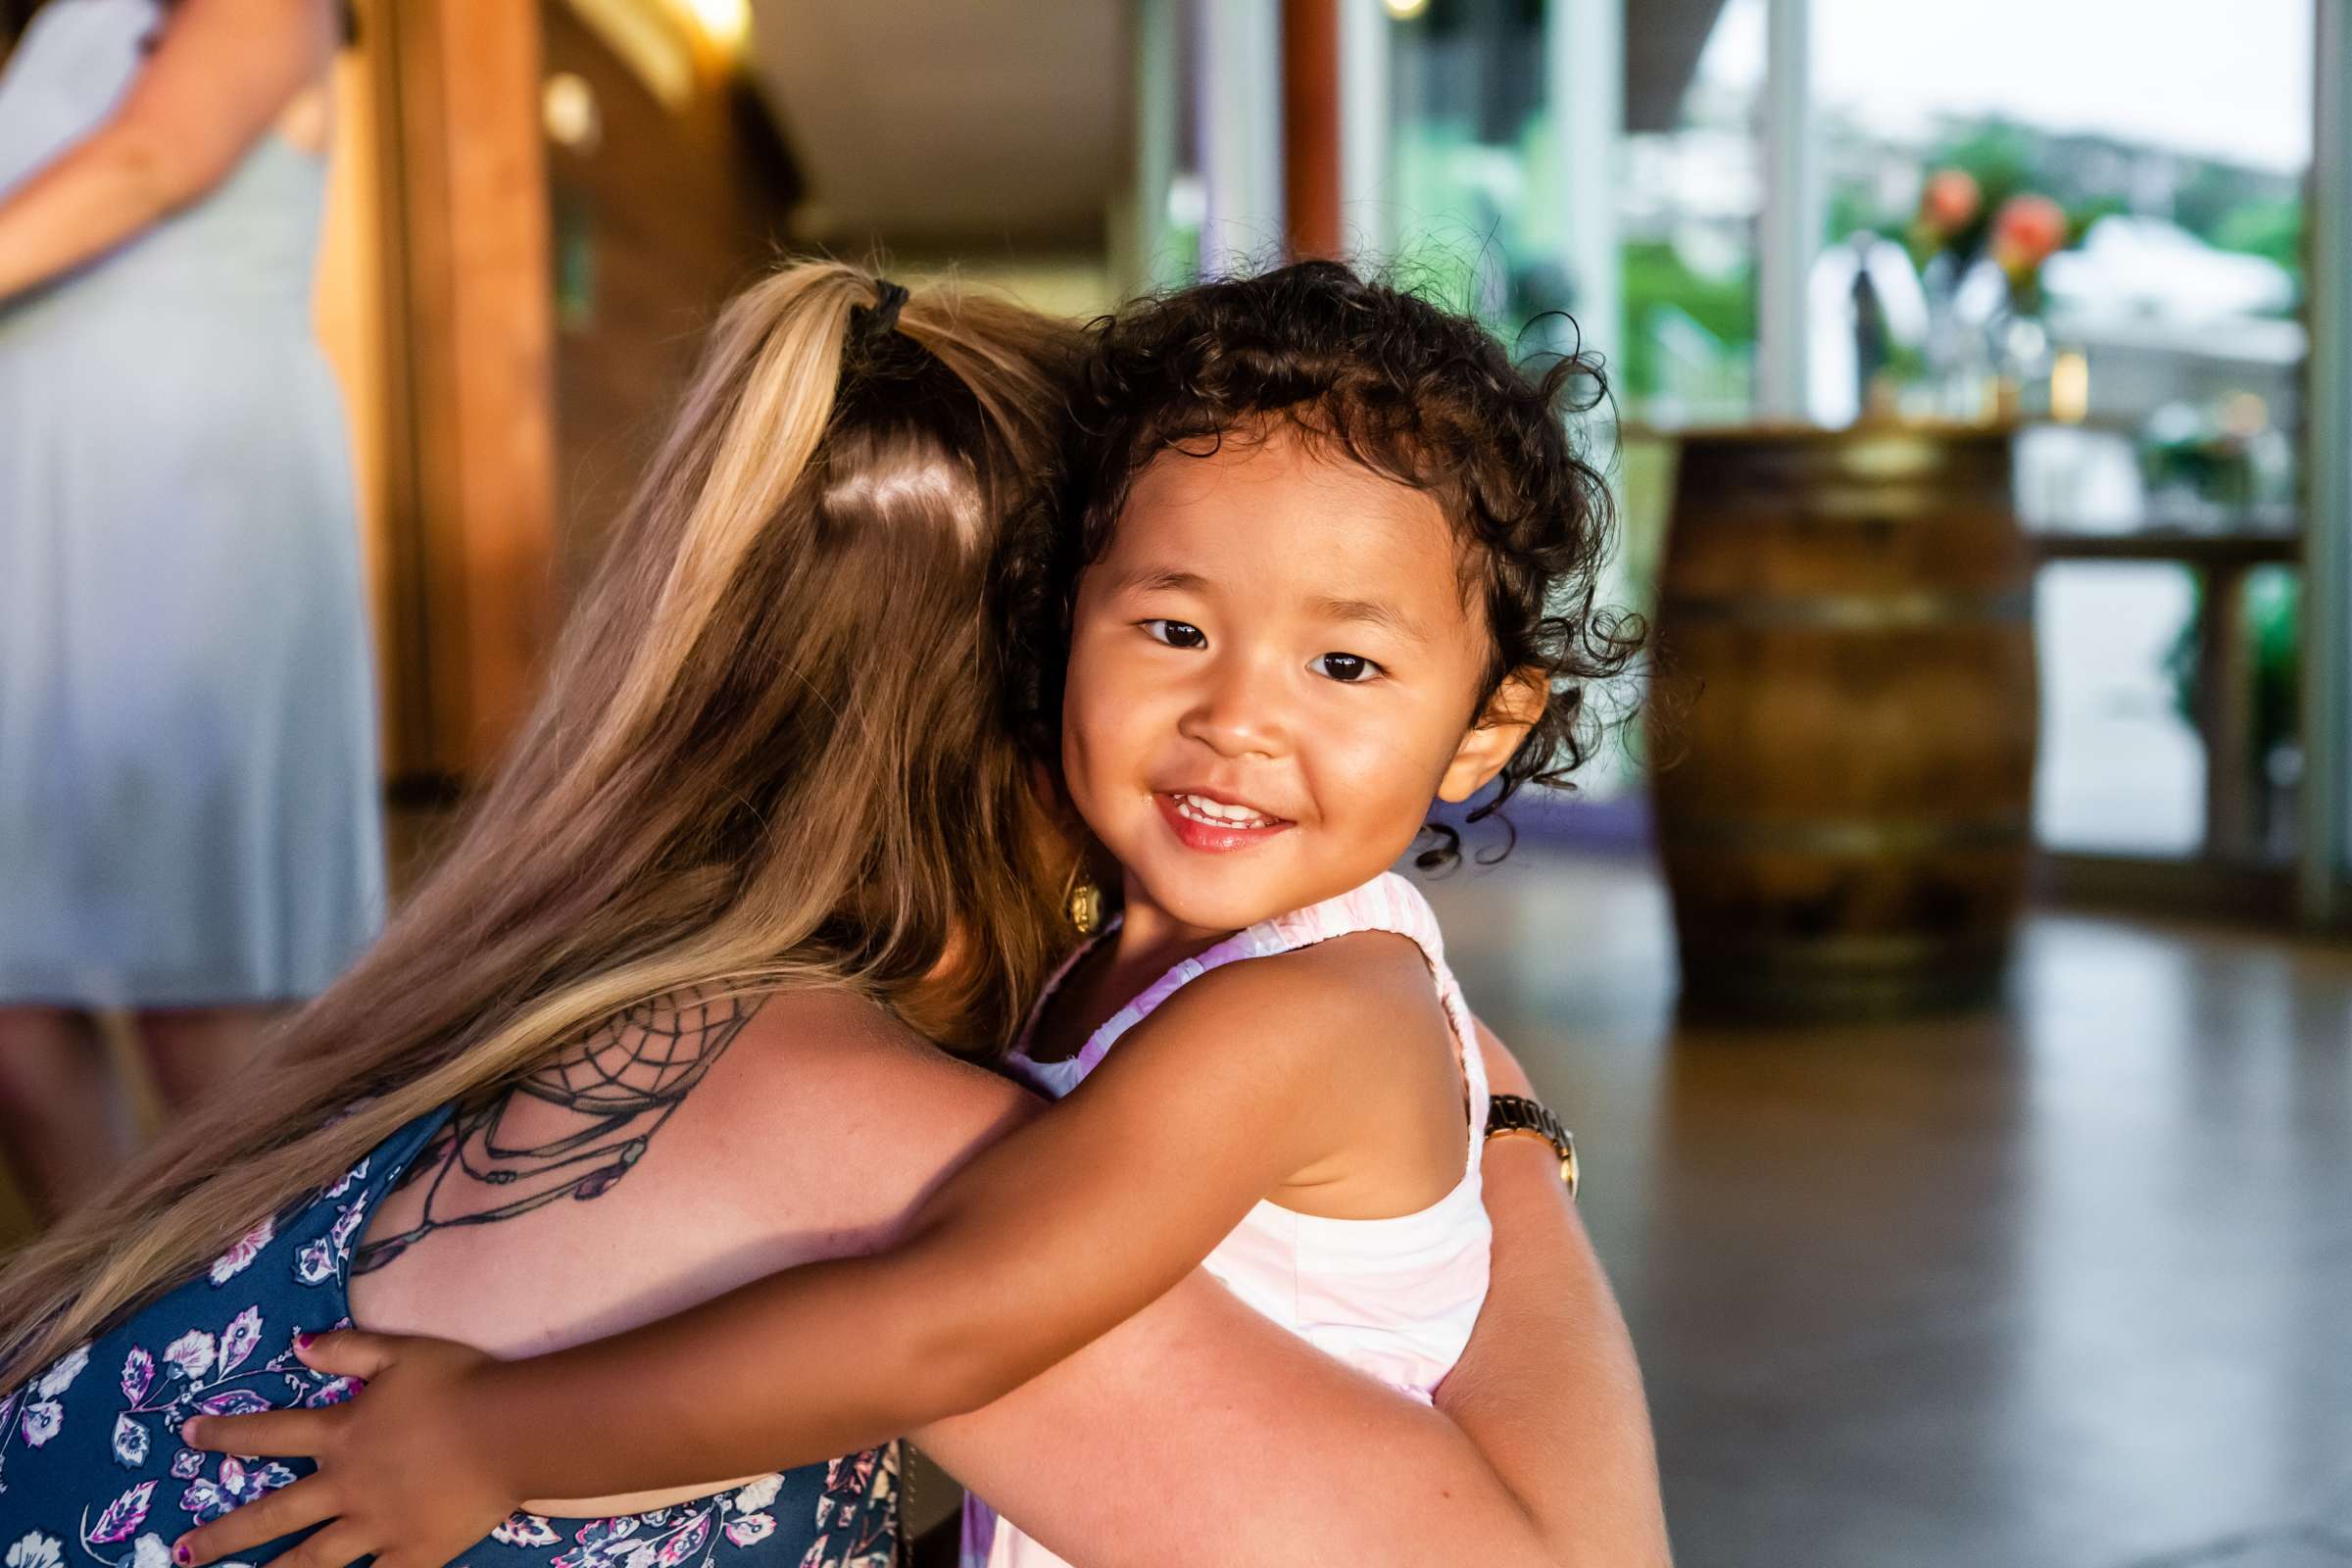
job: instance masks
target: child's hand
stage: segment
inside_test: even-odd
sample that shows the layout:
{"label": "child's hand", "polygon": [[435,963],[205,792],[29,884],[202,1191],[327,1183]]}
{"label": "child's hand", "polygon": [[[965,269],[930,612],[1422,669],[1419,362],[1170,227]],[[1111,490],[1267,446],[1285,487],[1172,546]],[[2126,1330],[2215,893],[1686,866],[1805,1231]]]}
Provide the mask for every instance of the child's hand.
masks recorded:
{"label": "child's hand", "polygon": [[372,1554],[381,1568],[436,1568],[455,1559],[505,1520],[522,1499],[507,1495],[471,1382],[491,1359],[468,1347],[443,1341],[346,1331],[297,1340],[297,1354],[313,1370],[365,1380],[365,1391],[351,1401],[320,1407],[190,1419],[182,1438],[192,1447],[246,1456],[311,1457],[318,1471],[179,1538],[172,1556],[183,1568],[214,1562],[318,1524],[325,1527],[277,1560],[285,1568],[337,1568]]}

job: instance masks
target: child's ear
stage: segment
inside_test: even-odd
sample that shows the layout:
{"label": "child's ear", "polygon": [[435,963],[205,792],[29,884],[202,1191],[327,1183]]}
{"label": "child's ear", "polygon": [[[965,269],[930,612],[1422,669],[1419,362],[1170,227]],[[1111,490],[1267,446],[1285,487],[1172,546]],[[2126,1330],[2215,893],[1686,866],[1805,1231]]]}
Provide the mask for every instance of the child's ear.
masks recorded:
{"label": "child's ear", "polygon": [[1439,797],[1449,803],[1461,803],[1472,797],[1502,769],[1545,710],[1550,694],[1546,673],[1539,666],[1525,666],[1505,678],[1463,737],[1440,783]]}

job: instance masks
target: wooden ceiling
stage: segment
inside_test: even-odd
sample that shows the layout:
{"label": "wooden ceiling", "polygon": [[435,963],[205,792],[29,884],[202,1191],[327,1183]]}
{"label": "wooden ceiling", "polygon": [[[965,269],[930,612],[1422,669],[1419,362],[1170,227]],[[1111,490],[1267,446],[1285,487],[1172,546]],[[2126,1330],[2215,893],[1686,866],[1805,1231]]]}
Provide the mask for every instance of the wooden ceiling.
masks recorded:
{"label": "wooden ceiling", "polygon": [[854,249],[879,240],[906,249],[941,243],[1053,248],[1102,243],[1106,210],[1127,181],[1130,50],[1125,5],[1094,0],[754,0],[754,68],[808,183],[810,199],[800,216],[803,239]]}
{"label": "wooden ceiling", "polygon": [[[800,239],[854,251],[878,241],[901,247],[1091,248],[1102,243],[1105,215],[1128,179],[1133,68],[1128,6],[1113,0],[754,0],[754,69],[811,193],[800,216]],[[1668,129],[1725,0],[1626,0],[1628,129]]]}

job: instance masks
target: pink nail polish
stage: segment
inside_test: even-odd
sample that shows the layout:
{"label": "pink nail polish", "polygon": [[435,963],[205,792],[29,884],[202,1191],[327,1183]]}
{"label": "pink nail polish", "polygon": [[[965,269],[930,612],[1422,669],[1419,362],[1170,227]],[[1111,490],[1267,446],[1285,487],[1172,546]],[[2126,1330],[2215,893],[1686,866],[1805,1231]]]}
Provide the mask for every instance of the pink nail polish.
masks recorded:
{"label": "pink nail polish", "polygon": [[184,1568],[192,1561],[192,1551],[184,1544],[175,1544],[172,1550],[172,1560]]}
{"label": "pink nail polish", "polygon": [[295,1337],[295,1345],[298,1349],[308,1351],[315,1342],[315,1337],[307,1331],[298,1331]]}

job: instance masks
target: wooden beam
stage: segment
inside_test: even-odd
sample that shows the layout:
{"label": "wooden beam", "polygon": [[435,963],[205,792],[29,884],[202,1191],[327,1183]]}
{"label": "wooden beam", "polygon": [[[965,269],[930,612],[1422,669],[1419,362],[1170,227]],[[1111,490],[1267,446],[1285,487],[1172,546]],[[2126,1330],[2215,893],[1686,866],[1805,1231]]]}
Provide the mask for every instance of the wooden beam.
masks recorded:
{"label": "wooden beam", "polygon": [[422,704],[412,697],[407,676],[413,664],[401,596],[404,571],[391,521],[397,511],[396,481],[407,451],[396,413],[407,405],[397,388],[395,346],[400,337],[396,217],[397,134],[388,124],[393,80],[382,14],[392,0],[358,0],[358,47],[344,49],[333,67],[333,129],[325,218],[314,292],[314,325],[341,390],[349,435],[364,569],[377,676],[380,756],[386,773],[396,772],[410,745],[406,727]]}
{"label": "wooden beam", "polygon": [[547,172],[540,123],[541,21],[538,0],[413,0],[381,8],[397,76],[406,483],[393,486],[407,514],[392,521],[407,547],[404,655],[417,665],[422,714],[411,716],[397,760],[400,773],[471,780],[495,758],[532,701],[555,621],[555,520],[552,394],[553,338]]}
{"label": "wooden beam", "polygon": [[1340,256],[1343,252],[1342,204],[1341,22],[1340,0],[1282,0],[1284,179],[1287,252],[1292,259]]}

